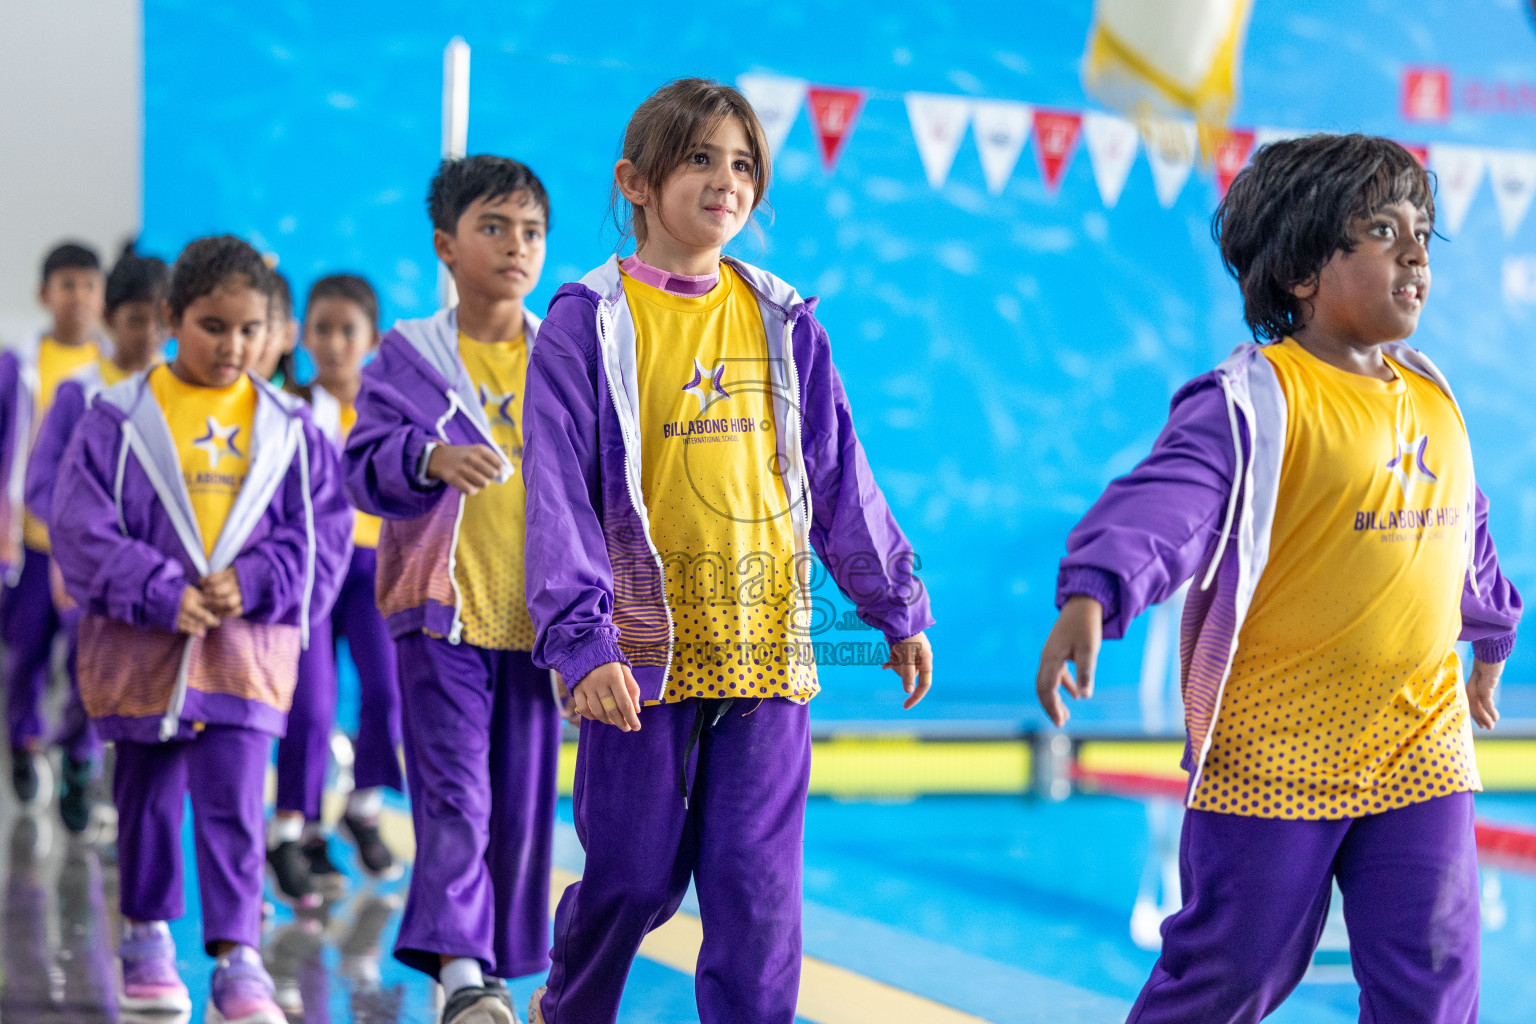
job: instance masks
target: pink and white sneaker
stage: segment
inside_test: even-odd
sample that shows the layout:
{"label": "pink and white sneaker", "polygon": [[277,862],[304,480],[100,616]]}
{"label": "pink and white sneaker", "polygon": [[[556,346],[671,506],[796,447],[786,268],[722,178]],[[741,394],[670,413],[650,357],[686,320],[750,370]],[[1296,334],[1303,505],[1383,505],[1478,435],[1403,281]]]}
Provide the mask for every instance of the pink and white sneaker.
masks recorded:
{"label": "pink and white sneaker", "polygon": [[211,991],[204,1019],[205,1024],[287,1024],[288,1018],[275,1001],[275,986],[257,951],[247,946],[238,946],[219,958],[211,982]]}
{"label": "pink and white sneaker", "polygon": [[176,950],[165,922],[154,922],[127,926],[119,952],[120,977],[119,990],[119,1005],[124,1011],[174,1014],[190,1012],[191,1002],[188,991],[176,970]]}

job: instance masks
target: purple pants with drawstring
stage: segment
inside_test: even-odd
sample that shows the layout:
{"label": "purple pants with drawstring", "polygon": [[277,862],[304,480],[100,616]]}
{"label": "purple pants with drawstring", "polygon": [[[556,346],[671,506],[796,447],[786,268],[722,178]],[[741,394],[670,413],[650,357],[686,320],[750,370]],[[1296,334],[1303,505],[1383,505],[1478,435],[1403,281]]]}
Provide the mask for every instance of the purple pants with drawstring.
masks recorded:
{"label": "purple pants with drawstring", "polygon": [[643,707],[639,733],[583,720],[578,748],[573,811],[586,858],[582,879],[567,888],[557,908],[551,970],[541,1008],[546,1024],[597,1024],[615,1021],[629,969],[645,935],[674,914],[694,878],[705,935],[696,968],[696,994],[701,1024],[791,1024],[795,1016],[801,961],[801,894],[804,818],[810,766],[809,708],[780,699],[737,700],[715,721],[720,702],[705,702],[706,715],[691,754],[689,749],[700,701]]}
{"label": "purple pants with drawstring", "polygon": [[113,792],[119,815],[118,849],[121,915],[138,922],[179,919],[185,912],[182,847],[183,806],[190,795],[205,947],[211,953],[216,942],[232,942],[260,948],[265,858],[264,781],[274,738],[242,727],[210,725],[195,733],[183,726],[183,735],[167,743],[117,742]]}
{"label": "purple pants with drawstring", "polygon": [[526,652],[489,650],[417,633],[398,640],[407,777],[417,848],[408,896],[395,947],[398,960],[437,978],[441,956],[477,958],[486,972],[499,978],[516,978],[542,971],[548,964],[549,887],[561,722],[548,671],[538,669]]}
{"label": "purple pants with drawstring", "polygon": [[1129,1017],[1128,1024],[1246,1024],[1259,1021],[1280,1005],[1306,972],[1327,918],[1333,879],[1343,894],[1352,966],[1360,987],[1361,1024],[1474,1024],[1477,1016],[1480,951],[1480,911],[1472,793],[1459,793],[1360,818],[1322,821],[1280,820],[1194,810],[1186,812],[1179,851],[1183,908],[1164,923],[1162,953]]}
{"label": "purple pants with drawstring", "polygon": [[337,704],[336,640],[346,638],[360,680],[359,729],[355,746],[354,785],[360,789],[387,786],[398,791],[403,788],[398,752],[401,741],[399,698],[395,645],[375,602],[376,549],[355,547],[349,568],[330,616],[312,624],[310,646],[301,653],[286,735],[278,742],[276,807],[281,810],[302,812],[307,820],[319,820]]}
{"label": "purple pants with drawstring", "polygon": [[98,760],[102,750],[100,741],[80,702],[74,667],[74,651],[79,612],[56,612],[49,580],[51,558],[45,553],[26,547],[19,581],[0,598],[0,637],[6,645],[6,702],[11,748],[29,747],[43,738],[48,729],[43,716],[44,697],[49,679],[54,638],[62,630],[67,631],[70,695],[56,740],[74,760]]}

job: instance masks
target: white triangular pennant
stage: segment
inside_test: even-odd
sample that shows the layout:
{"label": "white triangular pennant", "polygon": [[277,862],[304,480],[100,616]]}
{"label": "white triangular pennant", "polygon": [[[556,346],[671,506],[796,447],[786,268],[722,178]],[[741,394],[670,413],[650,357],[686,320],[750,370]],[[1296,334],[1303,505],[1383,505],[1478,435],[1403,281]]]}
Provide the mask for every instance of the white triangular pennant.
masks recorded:
{"label": "white triangular pennant", "polygon": [[1436,174],[1438,220],[1452,234],[1458,232],[1466,217],[1479,186],[1486,166],[1485,152],[1480,148],[1449,144],[1432,144],[1429,148],[1429,167]]}
{"label": "white triangular pennant", "polygon": [[907,93],[905,99],[909,118],[927,179],[933,188],[939,189],[943,187],[958,151],[971,115],[971,102],[965,98],[923,93]]}
{"label": "white triangular pennant", "polygon": [[1190,175],[1197,154],[1198,142],[1198,129],[1193,121],[1172,119],[1150,122],[1143,126],[1146,142],[1148,161],[1153,175],[1155,190],[1160,204],[1166,209],[1175,204]]}
{"label": "white triangular pennant", "polygon": [[1112,209],[1117,203],[1137,154],[1139,136],[1136,126],[1131,121],[1108,114],[1090,111],[1084,113],[1083,132],[1095,180],[1105,206]]}
{"label": "white triangular pennant", "polygon": [[1028,104],[1008,101],[975,101],[972,106],[973,133],[989,190],[994,194],[1002,194],[1027,142],[1032,124],[1033,110]]}
{"label": "white triangular pennant", "polygon": [[1536,151],[1488,150],[1486,156],[1489,176],[1506,237],[1513,237],[1518,230],[1536,194]]}
{"label": "white triangular pennant", "polygon": [[747,73],[737,77],[738,88],[752,106],[762,124],[769,143],[771,154],[776,155],[782,146],[803,104],[808,84],[802,80],[772,75]]}

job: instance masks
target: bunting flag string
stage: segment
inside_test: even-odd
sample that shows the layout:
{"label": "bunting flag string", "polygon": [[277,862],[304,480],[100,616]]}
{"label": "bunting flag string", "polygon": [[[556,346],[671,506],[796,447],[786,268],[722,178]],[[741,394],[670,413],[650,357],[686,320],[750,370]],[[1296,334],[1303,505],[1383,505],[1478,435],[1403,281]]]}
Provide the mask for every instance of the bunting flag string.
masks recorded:
{"label": "bunting flag string", "polygon": [[[1017,170],[1023,151],[1033,138],[1040,177],[1049,196],[1058,193],[1081,139],[1087,151],[1095,184],[1104,207],[1113,209],[1120,200],[1139,151],[1145,150],[1157,200],[1164,208],[1175,206],[1197,165],[1206,169],[1220,198],[1257,149],[1307,132],[1265,125],[1211,130],[1202,135],[1192,121],[1174,119],[1135,123],[1107,112],[1039,108],[1019,101],[987,100],[933,93],[901,93],[925,178],[933,189],[945,188],[968,129],[972,135],[989,193],[1001,196]],[[1505,236],[1514,237],[1536,202],[1536,151],[1491,148],[1447,143],[1402,143],[1420,162],[1437,174],[1437,223],[1449,235],[1460,231],[1486,176]],[[741,74],[737,83],[761,119],[771,152],[779,153],[802,109],[808,109],[812,133],[827,173],[833,173],[871,93],[855,88],[813,84],[796,78],[762,73]],[[877,90],[876,99],[897,98]]]}

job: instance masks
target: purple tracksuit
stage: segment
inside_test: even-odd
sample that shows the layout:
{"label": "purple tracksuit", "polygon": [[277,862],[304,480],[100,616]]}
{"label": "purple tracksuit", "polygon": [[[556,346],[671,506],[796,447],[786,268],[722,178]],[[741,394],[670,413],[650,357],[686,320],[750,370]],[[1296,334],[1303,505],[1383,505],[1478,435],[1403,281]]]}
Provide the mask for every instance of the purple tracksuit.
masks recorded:
{"label": "purple tracksuit", "polygon": [[[377,551],[356,546],[330,615],[312,623],[312,634],[319,639],[300,655],[297,680],[285,736],[278,742],[276,770],[276,808],[301,813],[310,821],[319,820],[337,705],[336,641],[345,638],[360,680],[359,727],[354,750],[354,787],[364,789],[386,786],[399,791],[403,787],[398,752],[401,741],[398,682],[395,645],[376,603]],[[340,444],[340,403],[317,384],[312,386],[312,417],[315,424],[333,443]]]}
{"label": "purple tracksuit", "polygon": [[[101,742],[80,700],[76,669],[80,610],[55,582],[51,556],[30,550],[15,591],[16,601],[0,606],[0,625],[10,645],[13,634],[27,638],[11,648],[17,653],[9,697],[13,743],[42,734],[41,704],[48,677],[49,649],[40,639],[63,630],[67,646],[66,669],[71,692],[56,737],[69,756],[78,760],[96,760],[101,754]],[[25,506],[37,519],[51,525],[52,496],[62,458],[74,430],[95,395],[106,386],[98,365],[93,363],[58,385],[52,406],[41,422],[25,470]]]}
{"label": "purple tracksuit", "polygon": [[[429,445],[485,445],[498,452],[480,399],[458,355],[456,310],[446,310],[429,319],[399,322],[383,339],[378,357],[366,367],[344,458],[348,492],[356,508],[385,518],[378,551],[378,604],[397,643],[407,771],[418,850],[395,954],[403,962],[436,977],[441,956],[478,958],[486,972],[505,979],[535,973],[548,963],[548,894],[560,715],[548,672],[537,670],[524,652],[489,650],[462,643],[461,598],[452,568],[463,501],[461,493],[420,475]],[[535,353],[539,321],[529,315],[524,334]]]}
{"label": "purple tracksuit", "polygon": [[[583,879],[567,890],[557,911],[552,972],[541,1010],[549,1024],[614,1021],[628,969],[646,932],[671,916],[693,876],[706,929],[697,982],[700,1016],[704,1022],[791,1022],[798,992],[801,845],[810,756],[807,708],[784,701],[692,701],[644,707],[638,734],[584,721],[578,755],[575,812],[587,858]],[[628,663],[646,701],[661,699],[671,656],[658,658],[654,635],[671,636],[659,565],[636,496],[641,495],[635,332],[616,259],[557,293],[530,366],[525,405],[525,463],[528,491],[527,591],[538,636],[534,657],[574,685],[605,662]],[[855,595],[861,618],[895,643],[932,625],[926,594],[912,574],[914,557],[873,478],[853,428],[851,412],[814,307],[786,284],[752,266],[731,263],[758,297],[768,348],[779,455],[797,552],[820,554],[845,594]]]}
{"label": "purple tracksuit", "polygon": [[[259,381],[248,474],[213,549],[207,556],[182,479],[175,442],[143,373],[102,392],[82,418],[64,454],[55,491],[52,541],[65,586],[82,609],[78,660],[81,697],[103,738],[115,741],[122,913],[131,920],[168,920],[183,913],[180,830],[183,801],[191,795],[206,942],[259,943],[264,843],[263,782],[273,737],[283,732],[300,650],[307,643],[310,609],[332,603],[351,547],[352,512],[345,502],[334,449],[313,426],[300,402]],[[175,631],[182,593],[204,575],[233,567],[246,611],[198,639]]]}
{"label": "purple tracksuit", "polygon": [[0,504],[0,531],[6,539],[0,550],[19,552],[19,564],[8,555],[0,558],[10,590],[0,602],[0,633],[8,653],[6,705],[11,747],[28,746],[46,733],[42,704],[49,679],[54,638],[62,631],[66,637],[70,694],[64,717],[54,738],[75,760],[93,760],[100,756],[101,744],[81,706],[73,668],[78,616],[56,582],[50,554],[20,544],[22,507],[47,524],[51,490],[64,447],[90,398],[103,384],[95,362],[59,385],[52,407],[40,423],[35,422],[33,388],[25,382],[35,371],[33,354],[40,336],[23,349],[0,354],[0,475],[6,482],[7,496]]}
{"label": "purple tracksuit", "polygon": [[[1164,951],[1130,1019],[1135,1021],[1255,1022],[1277,1006],[1301,977],[1319,937],[1334,876],[1346,894],[1354,968],[1362,989],[1362,1019],[1463,1024],[1476,1018],[1478,913],[1470,794],[1457,794],[1366,817],[1331,821],[1300,821],[1189,811],[1180,848],[1185,906],[1164,925]],[[1191,799],[1200,785],[1237,639],[1266,563],[1284,456],[1287,407],[1277,376],[1258,345],[1242,345],[1217,369],[1186,384],[1173,398],[1169,420],[1149,457],[1128,475],[1115,481],[1072,532],[1057,584],[1058,606],[1074,593],[1092,596],[1104,605],[1104,636],[1118,639],[1136,615],[1194,579],[1183,618],[1183,683],[1187,736],[1183,765],[1189,771]],[[1472,642],[1477,659],[1494,664],[1509,656],[1521,610],[1520,596],[1502,575],[1487,527],[1487,499],[1474,487],[1475,531],[1469,540],[1460,637]],[[1383,349],[1394,361],[1451,391],[1428,358],[1403,343]]]}

